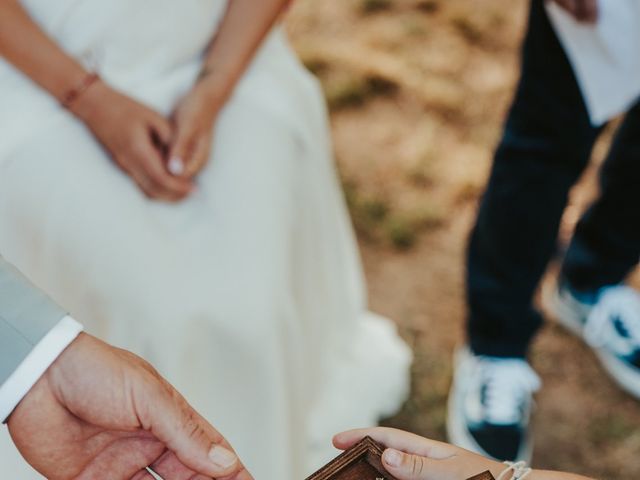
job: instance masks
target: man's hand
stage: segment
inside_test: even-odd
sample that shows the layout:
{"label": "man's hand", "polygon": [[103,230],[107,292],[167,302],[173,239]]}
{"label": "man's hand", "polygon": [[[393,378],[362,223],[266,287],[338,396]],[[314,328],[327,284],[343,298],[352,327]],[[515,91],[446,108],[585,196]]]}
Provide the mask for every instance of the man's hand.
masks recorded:
{"label": "man's hand", "polygon": [[552,0],[571,14],[578,21],[590,23],[596,23],[598,16],[598,5],[597,0]]}
{"label": "man's hand", "polygon": [[225,439],[186,402],[184,398],[147,363],[133,354],[110,346],[86,334],[81,334],[62,354],[21,402],[9,418],[8,425],[12,438],[23,456],[33,467],[50,480],[153,480],[146,467],[150,468],[167,480],[252,480],[251,475],[246,471]]}

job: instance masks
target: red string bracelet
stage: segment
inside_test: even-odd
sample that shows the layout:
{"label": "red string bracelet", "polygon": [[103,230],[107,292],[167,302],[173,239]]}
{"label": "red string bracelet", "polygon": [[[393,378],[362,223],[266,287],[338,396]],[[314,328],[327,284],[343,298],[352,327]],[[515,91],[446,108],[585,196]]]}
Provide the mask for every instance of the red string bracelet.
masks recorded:
{"label": "red string bracelet", "polygon": [[62,106],[68,110],[76,100],[91,87],[94,83],[100,79],[99,74],[92,72],[88,73],[78,85],[67,92],[61,102]]}

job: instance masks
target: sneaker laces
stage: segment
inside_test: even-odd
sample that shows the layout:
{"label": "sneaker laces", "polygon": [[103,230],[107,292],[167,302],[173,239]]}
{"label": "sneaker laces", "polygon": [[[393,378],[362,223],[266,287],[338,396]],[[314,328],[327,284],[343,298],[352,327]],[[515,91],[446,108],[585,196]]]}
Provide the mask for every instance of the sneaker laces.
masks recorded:
{"label": "sneaker laces", "polygon": [[541,386],[540,378],[525,360],[519,359],[508,359],[485,357],[481,357],[482,383],[484,389],[483,402],[485,419],[488,423],[496,425],[511,425],[521,423],[523,414],[522,406],[528,403],[532,394],[538,390]]}
{"label": "sneaker laces", "polygon": [[587,319],[584,331],[585,340],[594,348],[600,348],[605,347],[622,356],[628,356],[640,350],[640,295],[634,288],[623,286],[603,288],[596,304]]}

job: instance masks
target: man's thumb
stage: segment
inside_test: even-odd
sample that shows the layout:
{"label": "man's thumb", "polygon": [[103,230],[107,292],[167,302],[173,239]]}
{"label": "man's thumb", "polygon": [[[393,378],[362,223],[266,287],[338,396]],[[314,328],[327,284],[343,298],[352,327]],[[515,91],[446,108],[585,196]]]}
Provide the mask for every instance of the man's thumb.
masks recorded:
{"label": "man's thumb", "polygon": [[148,399],[150,431],[172,451],[185,466],[199,473],[216,478],[230,476],[244,469],[238,458],[222,435],[193,409],[180,394],[167,385],[163,395],[155,395]]}
{"label": "man's thumb", "polygon": [[429,476],[428,468],[429,459],[418,455],[407,454],[394,449],[386,449],[382,457],[384,467],[395,477],[399,480],[429,480],[434,477]]}

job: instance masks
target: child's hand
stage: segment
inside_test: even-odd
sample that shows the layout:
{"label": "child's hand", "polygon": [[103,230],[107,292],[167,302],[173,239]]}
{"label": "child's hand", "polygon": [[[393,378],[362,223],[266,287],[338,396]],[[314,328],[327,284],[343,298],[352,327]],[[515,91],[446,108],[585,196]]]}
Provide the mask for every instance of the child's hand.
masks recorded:
{"label": "child's hand", "polygon": [[598,13],[598,4],[597,0],[552,0],[566,10],[577,20],[583,22],[594,23],[597,21]]}
{"label": "child's hand", "polygon": [[334,445],[340,449],[348,449],[366,436],[369,436],[387,447],[382,458],[384,466],[390,473],[399,480],[461,480],[469,478],[488,470],[497,478],[506,467],[502,464],[468,451],[445,443],[429,440],[419,436],[398,430],[387,428],[372,428],[348,431],[335,436],[333,440]]}

